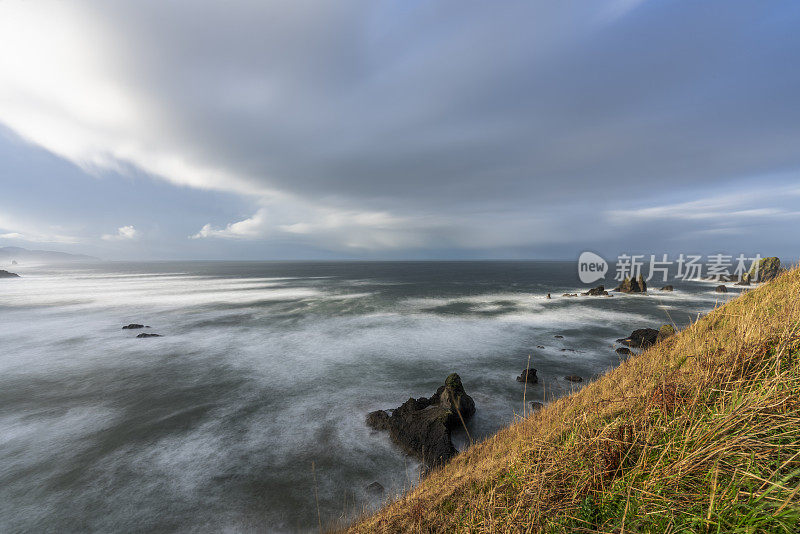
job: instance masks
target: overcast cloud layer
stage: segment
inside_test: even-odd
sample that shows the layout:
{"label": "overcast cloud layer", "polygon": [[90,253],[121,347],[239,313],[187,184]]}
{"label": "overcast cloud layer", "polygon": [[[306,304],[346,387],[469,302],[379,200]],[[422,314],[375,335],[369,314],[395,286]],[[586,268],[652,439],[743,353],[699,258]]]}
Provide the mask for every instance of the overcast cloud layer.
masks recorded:
{"label": "overcast cloud layer", "polygon": [[58,244],[58,249],[120,258],[501,257],[571,257],[584,248],[602,251],[773,253],[796,258],[800,217],[800,6],[797,2],[624,0],[571,2],[365,1],[269,2],[6,0],[0,3],[0,134],[0,245]]}

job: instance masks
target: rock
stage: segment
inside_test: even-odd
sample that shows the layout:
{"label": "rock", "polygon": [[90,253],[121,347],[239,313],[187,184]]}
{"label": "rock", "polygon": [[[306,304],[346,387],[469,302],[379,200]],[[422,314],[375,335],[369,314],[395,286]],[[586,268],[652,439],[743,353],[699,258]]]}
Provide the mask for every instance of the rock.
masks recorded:
{"label": "rock", "polygon": [[620,355],[624,355],[626,356],[631,355],[633,354],[631,350],[629,348],[625,347],[621,347],[616,349],[616,353]]}
{"label": "rock", "polygon": [[132,323],[122,327],[122,329],[140,329],[145,328],[145,326],[141,324],[138,324]]}
{"label": "rock", "polygon": [[739,281],[736,282],[735,285],[740,286],[750,286],[751,284],[751,278],[749,274],[750,273],[744,273]]}
{"label": "rock", "polygon": [[536,373],[536,369],[532,368],[527,368],[522,371],[521,375],[516,378],[517,382],[530,383],[538,383],[538,379]]}
{"label": "rock", "polygon": [[457,452],[451,441],[451,430],[462,426],[462,419],[466,422],[475,412],[474,400],[465,392],[459,374],[453,373],[447,377],[444,385],[439,387],[434,395],[429,398],[421,397],[417,399],[411,398],[389,414],[387,411],[380,410],[367,415],[366,422],[369,426],[378,430],[388,430],[393,441],[408,453],[416,456],[429,466],[444,463]]}
{"label": "rock", "polygon": [[581,294],[584,296],[609,296],[609,293],[605,289],[603,285],[600,285],[585,292]]}
{"label": "rock", "polygon": [[161,335],[157,334],[143,333],[141,333],[136,336],[138,338],[147,338],[158,337],[162,337]]}
{"label": "rock", "polygon": [[549,292],[546,297],[547,299],[551,299],[551,295]]}
{"label": "rock", "polygon": [[642,275],[640,273],[636,279],[626,277],[622,282],[615,290],[616,291],[627,293],[643,293],[647,291],[647,286],[645,281]]}
{"label": "rock", "polygon": [[759,260],[758,264],[752,267],[749,273],[751,279],[758,282],[764,282],[772,280],[779,275],[782,271],[780,259],[776,257],[767,257]]}
{"label": "rock", "polygon": [[4,270],[0,270],[0,278],[16,278],[20,277],[18,274],[10,272]]}
{"label": "rock", "polygon": [[546,346],[538,345],[537,344],[537,348],[540,349],[544,349],[545,347]]}
{"label": "rock", "polygon": [[660,291],[664,291],[671,292],[675,289],[674,288],[672,285],[667,285],[661,288],[660,287]]}
{"label": "rock", "polygon": [[365,490],[370,493],[377,495],[382,495],[386,489],[382,486],[379,482],[375,481],[365,487]]}
{"label": "rock", "polygon": [[554,338],[558,339],[562,339],[565,337],[562,335],[555,335]]}
{"label": "rock", "polygon": [[715,288],[715,292],[720,293],[727,293],[727,289],[725,285],[719,285]]}
{"label": "rock", "polygon": [[658,339],[659,330],[648,328],[634,330],[629,337],[618,339],[617,342],[635,348],[646,348],[656,343]]}
{"label": "rock", "polygon": [[563,295],[562,293],[562,297],[576,297],[579,295],[576,293],[571,293],[573,294],[568,293],[564,293]]}
{"label": "rock", "polygon": [[11,265],[18,265],[18,262],[16,260],[12,260],[11,263]]}
{"label": "rock", "polygon": [[543,403],[535,401],[531,401],[529,404],[531,410],[533,411],[537,411],[543,409],[545,405]]}
{"label": "rock", "polygon": [[583,379],[579,376],[575,375],[570,375],[564,377],[565,380],[573,382],[582,382]]}

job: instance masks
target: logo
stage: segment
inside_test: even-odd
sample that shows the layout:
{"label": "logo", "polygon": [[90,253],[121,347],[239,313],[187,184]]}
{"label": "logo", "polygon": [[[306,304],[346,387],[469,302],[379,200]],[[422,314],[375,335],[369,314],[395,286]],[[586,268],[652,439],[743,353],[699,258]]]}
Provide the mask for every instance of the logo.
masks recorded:
{"label": "logo", "polygon": [[604,259],[595,253],[586,251],[581,254],[578,261],[578,274],[581,282],[585,284],[590,284],[605,277],[605,275],[608,271],[608,264]]}

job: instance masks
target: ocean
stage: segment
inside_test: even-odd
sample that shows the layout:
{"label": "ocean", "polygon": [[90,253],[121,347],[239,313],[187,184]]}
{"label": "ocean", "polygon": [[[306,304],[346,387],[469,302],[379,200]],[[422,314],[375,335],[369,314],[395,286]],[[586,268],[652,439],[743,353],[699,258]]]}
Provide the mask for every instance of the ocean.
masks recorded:
{"label": "ocean", "polygon": [[[206,262],[106,263],[13,267],[23,278],[0,280],[0,532],[307,532],[379,505],[382,500],[415,484],[421,466],[392,443],[386,434],[373,432],[363,422],[368,411],[397,407],[411,396],[430,396],[451,372],[458,372],[478,411],[467,427],[474,439],[486,437],[523,414],[523,385],[514,380],[530,359],[540,382],[527,388],[527,400],[549,401],[619,364],[615,341],[635,329],[673,323],[681,328],[739,292],[715,293],[713,282],[671,282],[677,291],[606,297],[561,298],[560,294],[584,291],[573,262],[484,262]],[[365,489],[374,481],[387,488],[382,497]],[[149,325],[147,330],[122,330],[129,322]],[[459,449],[468,446],[462,431],[453,438]],[[581,384],[564,381],[565,374],[583,376]],[[143,331],[164,337],[137,339]]]}

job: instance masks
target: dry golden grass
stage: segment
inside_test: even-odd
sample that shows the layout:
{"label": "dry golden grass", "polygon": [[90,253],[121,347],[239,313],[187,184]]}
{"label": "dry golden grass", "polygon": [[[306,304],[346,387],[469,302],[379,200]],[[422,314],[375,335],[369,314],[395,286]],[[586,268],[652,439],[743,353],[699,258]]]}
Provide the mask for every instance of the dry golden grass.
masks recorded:
{"label": "dry golden grass", "polygon": [[355,532],[800,532],[800,274],[797,268],[719,308],[675,336],[632,358],[576,393],[556,401],[467,450],[427,476],[416,488],[349,527]]}

